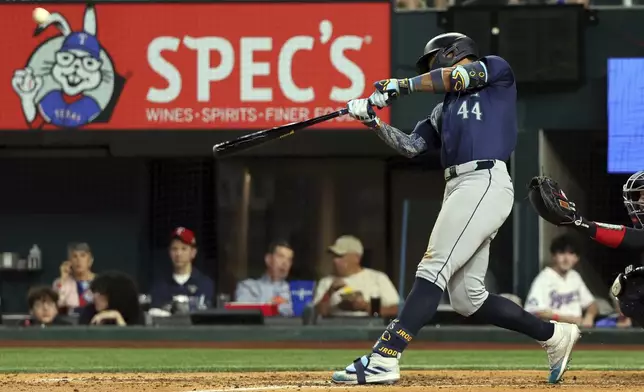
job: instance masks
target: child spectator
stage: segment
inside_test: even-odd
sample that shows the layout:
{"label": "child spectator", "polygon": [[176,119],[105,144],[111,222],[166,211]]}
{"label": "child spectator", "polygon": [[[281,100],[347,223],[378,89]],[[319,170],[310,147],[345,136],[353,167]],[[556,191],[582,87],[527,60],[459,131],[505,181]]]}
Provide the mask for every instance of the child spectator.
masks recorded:
{"label": "child spectator", "polygon": [[598,313],[598,308],[594,297],[584,282],[581,276],[574,268],[579,261],[579,251],[575,240],[566,234],[553,239],[550,247],[551,257],[551,264],[543,269],[533,281],[525,305],[525,310],[534,314],[544,320],[551,320],[572,323],[589,328],[594,326],[594,320]]}
{"label": "child spectator", "polygon": [[21,325],[27,327],[34,326],[45,327],[59,325],[70,325],[69,323],[61,319],[58,313],[57,303],[59,298],[57,293],[51,288],[47,286],[37,286],[30,289],[27,296],[27,300],[30,311],[30,317],[22,322]]}

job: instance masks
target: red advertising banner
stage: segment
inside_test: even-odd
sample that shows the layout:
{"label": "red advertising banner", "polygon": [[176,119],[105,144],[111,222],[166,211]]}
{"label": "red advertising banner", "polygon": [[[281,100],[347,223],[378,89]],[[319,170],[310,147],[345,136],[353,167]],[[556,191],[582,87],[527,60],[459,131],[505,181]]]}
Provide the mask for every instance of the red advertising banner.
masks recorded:
{"label": "red advertising banner", "polygon": [[[0,10],[4,21],[0,26],[2,58],[0,65],[0,129],[8,130],[80,128],[89,129],[259,129],[302,120],[337,110],[352,99],[369,96],[376,80],[390,77],[390,3],[245,3],[99,3],[94,8],[79,4],[37,4],[52,13],[45,24],[39,26],[31,19],[35,4],[2,4]],[[317,126],[321,128],[355,128],[362,125],[346,116]],[[390,115],[386,109],[377,113],[386,121]]]}

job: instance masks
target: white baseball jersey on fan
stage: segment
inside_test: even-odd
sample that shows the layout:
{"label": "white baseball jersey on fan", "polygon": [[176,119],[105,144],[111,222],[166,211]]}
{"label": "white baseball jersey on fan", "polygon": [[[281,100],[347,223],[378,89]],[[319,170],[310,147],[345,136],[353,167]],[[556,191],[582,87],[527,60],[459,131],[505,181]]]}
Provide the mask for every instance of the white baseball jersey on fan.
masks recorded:
{"label": "white baseball jersey on fan", "polygon": [[525,310],[531,313],[535,313],[541,311],[551,311],[556,314],[573,317],[581,317],[583,314],[583,310],[590,306],[595,300],[592,294],[577,271],[571,270],[563,277],[551,267],[546,267],[536,277],[531,286],[525,305]]}

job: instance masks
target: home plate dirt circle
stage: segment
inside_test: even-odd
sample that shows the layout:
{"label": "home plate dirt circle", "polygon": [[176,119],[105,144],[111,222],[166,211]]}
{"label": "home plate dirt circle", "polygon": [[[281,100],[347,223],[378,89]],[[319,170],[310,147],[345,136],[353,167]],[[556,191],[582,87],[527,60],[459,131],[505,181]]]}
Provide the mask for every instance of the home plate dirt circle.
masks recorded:
{"label": "home plate dirt circle", "polygon": [[317,392],[327,390],[335,392],[348,391],[365,391],[392,392],[403,391],[444,392],[456,390],[463,392],[474,391],[478,392],[543,391],[551,391],[555,388],[561,388],[567,392],[588,392],[608,390],[626,392],[644,390],[644,371],[569,371],[566,375],[564,382],[556,386],[546,384],[546,371],[482,371],[444,370],[442,371],[403,371],[401,382],[392,386],[338,386],[329,382],[330,372],[251,372],[229,373],[110,373],[60,374],[45,373],[31,374],[4,374],[0,379],[0,392],[30,392],[35,391],[58,392],[217,392],[238,391],[280,391]]}

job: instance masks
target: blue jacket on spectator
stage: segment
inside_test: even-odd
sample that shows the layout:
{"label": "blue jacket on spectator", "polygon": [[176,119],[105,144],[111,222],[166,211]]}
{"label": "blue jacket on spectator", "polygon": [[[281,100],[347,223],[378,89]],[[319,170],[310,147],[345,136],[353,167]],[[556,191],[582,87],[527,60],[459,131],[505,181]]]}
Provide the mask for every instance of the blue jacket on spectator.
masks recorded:
{"label": "blue jacket on spectator", "polygon": [[212,300],[214,292],[214,284],[211,279],[193,267],[189,279],[182,284],[178,282],[173,275],[156,282],[153,286],[151,292],[151,308],[158,308],[170,311],[174,296],[184,295],[190,298],[190,310],[196,310],[203,306],[208,307],[212,307]]}

